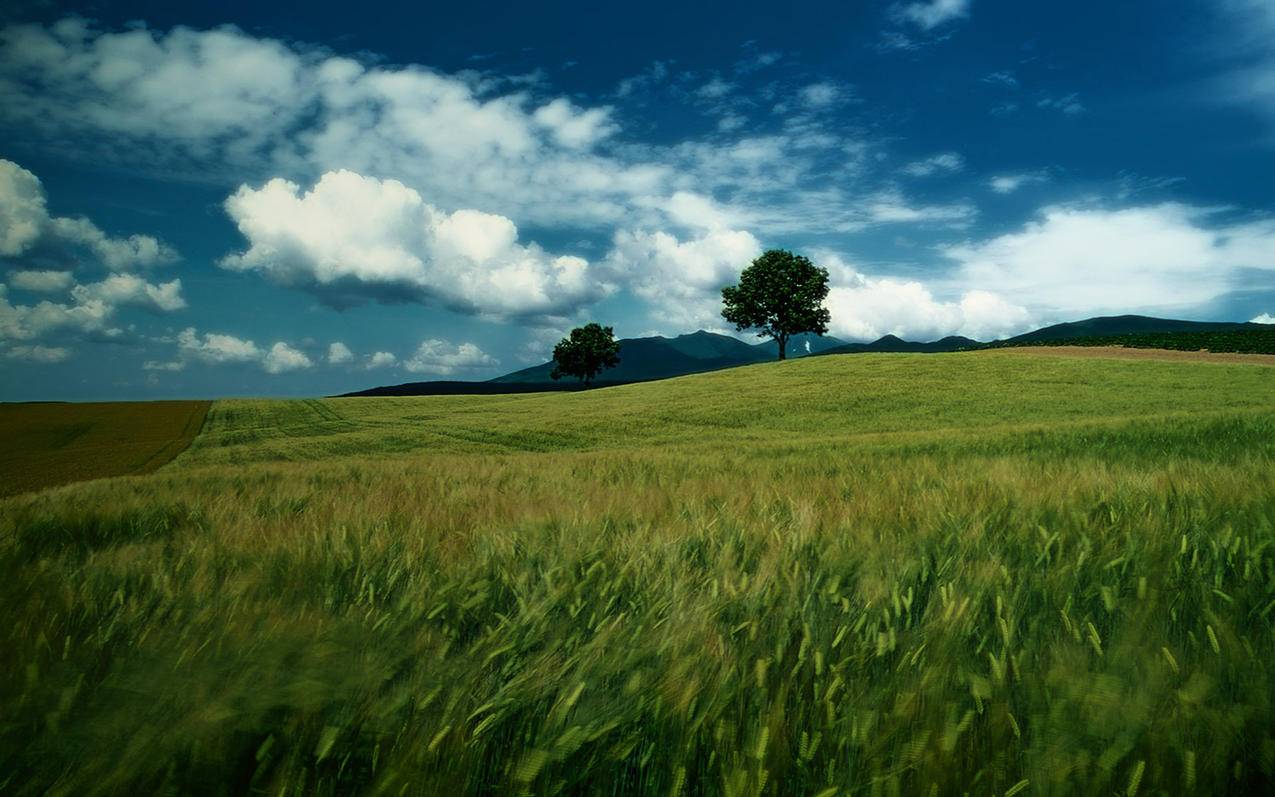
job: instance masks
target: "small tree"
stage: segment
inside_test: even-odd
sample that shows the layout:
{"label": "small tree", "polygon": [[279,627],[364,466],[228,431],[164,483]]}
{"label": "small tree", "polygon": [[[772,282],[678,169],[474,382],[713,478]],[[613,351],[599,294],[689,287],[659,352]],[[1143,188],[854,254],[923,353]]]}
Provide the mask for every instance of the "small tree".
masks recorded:
{"label": "small tree", "polygon": [[562,339],[555,347],[553,353],[554,366],[550,377],[556,381],[565,376],[577,377],[587,389],[602,370],[618,365],[619,343],[614,340],[613,327],[603,327],[595,322],[572,330],[569,337]]}
{"label": "small tree", "polygon": [[739,285],[723,288],[723,317],[740,331],[757,329],[761,335],[774,339],[778,345],[778,359],[785,360],[788,340],[792,335],[808,332],[826,334],[831,313],[821,305],[829,293],[827,269],[817,267],[806,258],[784,250],[767,250],[741,273]]}

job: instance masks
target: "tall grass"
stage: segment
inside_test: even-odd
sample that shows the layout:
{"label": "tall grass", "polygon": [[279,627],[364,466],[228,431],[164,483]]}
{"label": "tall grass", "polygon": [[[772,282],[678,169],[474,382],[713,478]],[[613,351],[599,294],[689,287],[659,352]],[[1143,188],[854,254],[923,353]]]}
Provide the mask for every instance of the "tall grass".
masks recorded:
{"label": "tall grass", "polygon": [[1275,391],[1261,367],[1102,362],[978,354],[923,358],[828,357],[580,395],[217,404],[194,447],[156,474],[76,485],[0,504],[0,668],[0,788],[15,793],[370,793],[841,794],[1260,793],[1275,778],[1275,637]]}

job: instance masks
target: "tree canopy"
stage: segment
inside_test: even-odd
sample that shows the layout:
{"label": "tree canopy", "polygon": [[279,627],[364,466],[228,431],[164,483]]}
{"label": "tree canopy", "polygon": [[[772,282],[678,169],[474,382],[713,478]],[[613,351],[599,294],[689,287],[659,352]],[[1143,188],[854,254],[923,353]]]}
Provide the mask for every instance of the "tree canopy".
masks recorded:
{"label": "tree canopy", "polygon": [[553,353],[554,366],[550,377],[556,381],[565,376],[577,377],[588,388],[600,372],[619,364],[619,343],[615,341],[612,327],[604,327],[594,322],[573,329],[568,337],[561,340],[555,347]]}
{"label": "tree canopy", "polygon": [[821,335],[826,333],[831,313],[822,305],[829,292],[827,270],[816,266],[805,257],[786,250],[773,249],[765,252],[741,273],[738,285],[724,288],[722,292],[724,318],[740,331],[753,329],[777,342],[779,360],[785,359],[788,340],[793,335],[810,332]]}

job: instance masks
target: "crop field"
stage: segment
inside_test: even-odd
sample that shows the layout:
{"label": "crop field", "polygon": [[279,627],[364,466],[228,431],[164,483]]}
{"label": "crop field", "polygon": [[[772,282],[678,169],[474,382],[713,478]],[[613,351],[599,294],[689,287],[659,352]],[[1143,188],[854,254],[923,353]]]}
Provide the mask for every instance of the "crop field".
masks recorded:
{"label": "crop field", "polygon": [[71,485],[0,501],[0,737],[0,791],[15,794],[387,794],[830,795],[1269,794],[1275,767],[1275,367],[1253,364],[1080,358],[1001,350],[951,354],[822,356],[595,391],[529,395],[216,402],[190,448],[152,474]]}
{"label": "crop field", "polygon": [[198,434],[210,404],[206,401],[170,401],[141,403],[31,404],[0,404],[0,440],[5,441],[0,453],[0,497],[76,481],[150,472],[172,460]]}

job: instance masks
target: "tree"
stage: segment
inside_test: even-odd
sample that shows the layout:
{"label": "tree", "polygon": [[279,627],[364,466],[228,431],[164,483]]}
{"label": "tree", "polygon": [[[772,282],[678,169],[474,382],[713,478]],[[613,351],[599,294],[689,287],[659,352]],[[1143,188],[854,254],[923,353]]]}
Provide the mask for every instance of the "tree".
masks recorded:
{"label": "tree", "polygon": [[723,317],[740,331],[757,329],[761,335],[777,340],[779,360],[785,360],[788,340],[792,335],[808,332],[826,334],[831,313],[821,305],[829,293],[827,270],[816,266],[803,256],[784,250],[767,250],[741,273],[739,284],[722,289]]}
{"label": "tree", "polygon": [[562,339],[555,347],[553,353],[554,367],[550,377],[556,381],[565,375],[578,378],[588,388],[594,379],[602,370],[616,366],[619,362],[618,354],[620,346],[614,339],[612,327],[603,327],[595,322],[572,330],[569,337]]}

